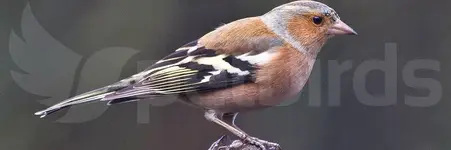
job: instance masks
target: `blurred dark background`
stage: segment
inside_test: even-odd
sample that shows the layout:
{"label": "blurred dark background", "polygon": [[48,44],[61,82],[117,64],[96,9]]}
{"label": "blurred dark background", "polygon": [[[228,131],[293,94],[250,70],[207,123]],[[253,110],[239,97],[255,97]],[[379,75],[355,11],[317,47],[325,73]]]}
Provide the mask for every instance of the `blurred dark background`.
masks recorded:
{"label": "blurred dark background", "polygon": [[[61,89],[59,97],[66,97],[105,84],[99,81],[117,80],[131,75],[140,69],[137,62],[156,60],[168,54],[180,46],[197,38],[222,24],[241,18],[261,15],[274,7],[289,2],[285,0],[131,0],[126,1],[120,0],[1,0],[0,8],[0,150],[44,150],[51,149],[74,150],[84,149],[89,150],[170,150],[181,149],[204,150],[226,131],[217,126],[204,120],[202,112],[178,103],[150,108],[147,123],[139,122],[136,103],[113,106],[94,119],[76,123],[56,121],[66,113],[61,112],[44,119],[31,115],[36,111],[47,107],[40,101],[51,98]],[[314,67],[322,72],[313,74],[320,82],[307,88],[320,91],[321,97],[308,102],[309,92],[303,92],[301,98],[290,105],[241,114],[237,122],[245,130],[255,136],[280,143],[286,150],[451,150],[451,104],[448,100],[449,77],[451,73],[448,69],[451,41],[450,1],[398,0],[351,0],[341,1],[323,0],[327,4],[334,8],[345,22],[354,28],[360,35],[356,37],[338,37],[331,40],[320,54],[318,64]],[[387,87],[397,92],[396,103],[384,106],[369,106],[360,102],[353,87],[354,71],[360,63],[370,60],[384,60],[386,43],[396,43],[397,62],[389,66],[397,66],[395,87]],[[427,107],[412,107],[404,103],[405,94],[426,97],[432,92],[426,89],[410,87],[403,82],[402,68],[410,61],[420,59],[439,61],[441,71],[422,70],[414,75],[439,81],[442,91],[438,103]],[[330,83],[339,83],[328,77],[330,59],[340,62],[351,61],[353,67],[340,78],[338,99],[342,101],[339,106],[329,106]],[[384,74],[376,71],[366,77],[366,88],[376,95],[384,94]],[[105,65],[105,73],[112,69],[107,66],[119,66],[119,72],[114,71],[104,74],[102,68],[89,69],[89,66]],[[106,58],[97,55],[101,50],[110,55]],[[46,77],[45,74],[55,74],[64,71],[61,76]],[[37,26],[41,26],[49,35],[42,34]],[[96,64],[96,56],[105,59]],[[34,77],[20,79],[20,74]],[[59,50],[71,55],[59,55]],[[53,60],[56,66],[45,64]],[[72,70],[74,74],[69,74],[63,69]],[[39,24],[32,24],[34,16]],[[31,13],[26,14],[28,4]],[[40,87],[32,85],[46,83]],[[18,81],[25,82],[21,87]],[[88,70],[82,67],[87,64]],[[110,47],[120,47],[115,50]],[[17,58],[12,57],[15,52]],[[48,69],[43,71],[39,67]]]}

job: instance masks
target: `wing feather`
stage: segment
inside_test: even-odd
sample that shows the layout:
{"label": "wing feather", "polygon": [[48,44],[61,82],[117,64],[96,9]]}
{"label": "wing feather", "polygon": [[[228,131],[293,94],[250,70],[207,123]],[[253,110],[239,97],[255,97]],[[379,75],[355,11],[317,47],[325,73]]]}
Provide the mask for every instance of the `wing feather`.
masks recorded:
{"label": "wing feather", "polygon": [[103,100],[107,101],[141,95],[157,95],[178,94],[196,92],[203,92],[225,88],[255,81],[253,75],[257,68],[255,63],[254,65],[248,61],[237,58],[237,56],[224,54],[218,54],[214,49],[207,49],[197,44],[197,45],[191,43],[186,45],[159,61],[154,65],[147,69],[143,79],[129,87],[119,90],[112,94],[106,96]]}

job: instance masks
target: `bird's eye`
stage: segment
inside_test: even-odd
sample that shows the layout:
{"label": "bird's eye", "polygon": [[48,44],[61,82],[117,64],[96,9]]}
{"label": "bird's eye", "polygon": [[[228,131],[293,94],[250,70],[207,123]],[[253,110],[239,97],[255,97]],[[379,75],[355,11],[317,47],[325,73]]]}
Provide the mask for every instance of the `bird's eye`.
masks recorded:
{"label": "bird's eye", "polygon": [[319,16],[314,16],[312,19],[313,23],[317,25],[319,25],[323,22],[323,18]]}

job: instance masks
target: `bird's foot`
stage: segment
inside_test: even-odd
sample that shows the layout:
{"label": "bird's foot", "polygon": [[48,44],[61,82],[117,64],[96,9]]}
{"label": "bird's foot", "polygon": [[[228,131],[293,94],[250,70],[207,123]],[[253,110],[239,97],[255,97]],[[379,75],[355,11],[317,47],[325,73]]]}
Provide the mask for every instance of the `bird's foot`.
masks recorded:
{"label": "bird's foot", "polygon": [[247,137],[246,139],[245,137],[245,142],[249,142],[248,143],[256,146],[262,150],[281,150],[281,148],[279,144],[263,140],[259,139],[255,137]]}
{"label": "bird's foot", "polygon": [[227,135],[223,135],[223,136],[212,144],[208,150],[229,150],[226,148],[230,146],[227,145],[232,142],[231,141]]}
{"label": "bird's foot", "polygon": [[279,144],[266,141],[253,137],[249,137],[244,139],[238,139],[233,141],[226,135],[224,135],[218,140],[214,142],[208,150],[281,150]]}

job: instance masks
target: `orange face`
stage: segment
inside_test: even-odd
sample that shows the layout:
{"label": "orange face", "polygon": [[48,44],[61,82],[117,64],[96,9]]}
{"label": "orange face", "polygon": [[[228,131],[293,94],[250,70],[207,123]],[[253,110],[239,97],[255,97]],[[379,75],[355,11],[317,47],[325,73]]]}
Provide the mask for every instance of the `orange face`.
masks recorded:
{"label": "orange face", "polygon": [[294,17],[288,21],[288,30],[297,41],[301,42],[302,45],[307,46],[321,46],[321,44],[324,44],[329,37],[328,32],[329,28],[334,25],[334,21],[330,15],[322,13],[312,12],[313,13],[308,13],[300,15]]}

